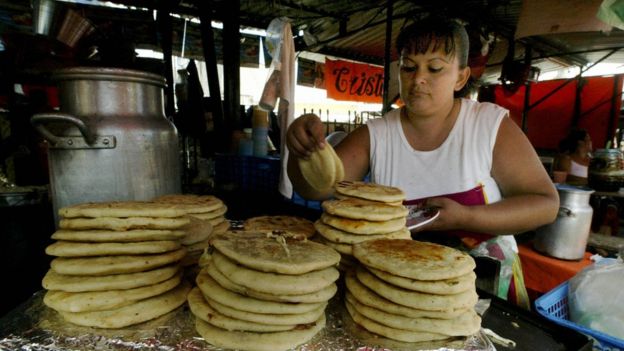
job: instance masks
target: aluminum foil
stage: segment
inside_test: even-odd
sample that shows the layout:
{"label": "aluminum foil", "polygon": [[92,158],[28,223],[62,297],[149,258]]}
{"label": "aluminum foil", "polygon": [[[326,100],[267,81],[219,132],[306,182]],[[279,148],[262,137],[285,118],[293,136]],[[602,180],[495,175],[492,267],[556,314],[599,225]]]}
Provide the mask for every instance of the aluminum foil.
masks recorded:
{"label": "aluminum foil", "polygon": [[[46,351],[91,350],[120,350],[195,351],[199,350],[222,351],[204,341],[196,332],[194,326],[194,318],[187,307],[182,307],[168,314],[151,321],[121,329],[102,329],[78,326],[65,322],[59,314],[45,306],[42,301],[45,291],[39,291],[26,302],[12,311],[0,320],[0,350]],[[309,342],[298,347],[296,351],[329,351],[346,350],[369,351],[434,350],[475,350],[492,351],[496,350],[485,334],[481,332],[466,338],[457,338],[437,343],[404,343],[383,338],[370,333],[353,322],[346,311],[340,299],[334,298],[330,302],[327,312],[327,326]]]}

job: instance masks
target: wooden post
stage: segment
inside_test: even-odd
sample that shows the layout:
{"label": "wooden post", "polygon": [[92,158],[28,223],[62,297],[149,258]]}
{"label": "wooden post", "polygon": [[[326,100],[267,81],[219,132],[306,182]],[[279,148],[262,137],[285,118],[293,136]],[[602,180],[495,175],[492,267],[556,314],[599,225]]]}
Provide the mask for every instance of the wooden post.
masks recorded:
{"label": "wooden post", "polygon": [[165,94],[165,113],[168,119],[172,120],[175,112],[174,85],[172,55],[172,20],[170,15],[171,9],[171,1],[160,1],[157,12],[157,23],[158,29],[161,39],[161,44],[163,52],[164,66],[165,64],[164,71],[166,81]]}
{"label": "wooden post", "polygon": [[234,128],[239,126],[240,118],[240,36],[239,13],[239,0],[229,0],[223,2],[222,15],[224,28],[223,29],[223,45],[224,89],[225,115],[225,124],[229,135]]}
{"label": "wooden post", "polygon": [[394,0],[388,0],[387,5],[386,32],[386,37],[384,55],[384,71],[383,94],[383,101],[382,114],[388,112],[390,108],[390,103],[388,94],[390,77],[390,63],[391,55],[390,51],[392,46],[392,26],[393,8]]}
{"label": "wooden post", "polygon": [[225,151],[229,145],[226,141],[224,130],[223,108],[219,83],[214,35],[211,24],[212,19],[211,10],[211,2],[205,1],[198,2],[200,22],[200,28],[202,40],[202,45],[206,66],[209,91],[210,96],[215,135],[217,139],[214,145],[218,151]]}

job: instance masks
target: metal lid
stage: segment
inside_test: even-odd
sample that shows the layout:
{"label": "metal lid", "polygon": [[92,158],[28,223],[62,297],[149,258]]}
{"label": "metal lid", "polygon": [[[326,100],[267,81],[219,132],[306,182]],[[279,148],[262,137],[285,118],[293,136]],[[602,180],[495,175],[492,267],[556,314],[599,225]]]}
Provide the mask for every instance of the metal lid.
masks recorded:
{"label": "metal lid", "polygon": [[580,193],[581,194],[590,194],[595,192],[596,191],[588,187],[582,186],[575,186],[567,184],[556,184],[556,189],[560,192]]}
{"label": "metal lid", "polygon": [[166,86],[166,82],[165,78],[159,75],[147,72],[127,69],[115,68],[93,67],[75,67],[71,68],[63,69],[57,71],[52,74],[52,79],[56,81],[81,80],[85,80],[92,81],[96,80],[117,81],[124,81],[150,84],[162,87]]}

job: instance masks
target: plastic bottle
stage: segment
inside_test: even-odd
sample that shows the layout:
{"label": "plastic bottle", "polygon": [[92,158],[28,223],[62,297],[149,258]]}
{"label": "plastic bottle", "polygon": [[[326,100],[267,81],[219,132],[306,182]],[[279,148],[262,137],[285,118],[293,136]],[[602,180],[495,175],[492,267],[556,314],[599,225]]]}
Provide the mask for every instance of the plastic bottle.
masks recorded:
{"label": "plastic bottle", "polygon": [[257,106],[254,106],[253,113],[252,122],[253,132],[252,130],[253,150],[253,155],[262,157],[267,155],[268,151],[268,145],[267,141],[268,135],[268,112],[264,110]]}
{"label": "plastic bottle", "polygon": [[244,137],[239,140],[239,148],[238,150],[240,155],[250,156],[253,155],[252,129],[250,128],[245,128],[244,130],[243,128],[244,136]]}

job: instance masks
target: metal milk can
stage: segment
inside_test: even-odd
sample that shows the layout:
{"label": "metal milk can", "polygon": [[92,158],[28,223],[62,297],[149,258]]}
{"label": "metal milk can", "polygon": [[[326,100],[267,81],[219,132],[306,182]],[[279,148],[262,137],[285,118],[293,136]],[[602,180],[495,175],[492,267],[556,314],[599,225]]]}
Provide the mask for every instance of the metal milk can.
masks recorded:
{"label": "metal milk can", "polygon": [[164,78],[154,74],[132,70],[109,68],[76,67],[58,71],[51,77],[59,84],[60,112],[36,114],[31,119],[31,124],[49,141],[49,155],[50,190],[56,222],[58,209],[69,205],[92,201],[148,200],[159,195],[181,192],[181,182],[177,132],[173,124],[165,118],[163,100]]}
{"label": "metal milk can", "polygon": [[590,197],[594,190],[587,188],[578,187],[562,184],[557,184],[556,187],[558,191],[560,199],[560,206],[558,215],[555,222],[537,229],[534,244],[535,249],[550,256],[568,260],[579,260],[583,258],[588,240],[593,212],[592,208],[589,204]]}

